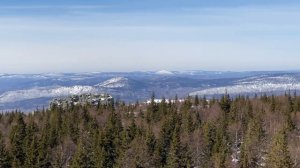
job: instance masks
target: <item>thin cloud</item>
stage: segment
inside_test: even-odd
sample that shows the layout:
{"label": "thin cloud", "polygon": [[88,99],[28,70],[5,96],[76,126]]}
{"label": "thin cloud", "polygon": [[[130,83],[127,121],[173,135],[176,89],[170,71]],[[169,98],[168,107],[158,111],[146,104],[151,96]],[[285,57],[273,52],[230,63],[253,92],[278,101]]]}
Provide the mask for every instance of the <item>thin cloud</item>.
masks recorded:
{"label": "thin cloud", "polygon": [[32,10],[49,9],[76,9],[80,10],[89,9],[100,9],[107,8],[110,6],[100,5],[66,5],[62,6],[56,5],[33,5],[29,6],[0,6],[0,9],[5,10]]}
{"label": "thin cloud", "polygon": [[[226,69],[245,70],[250,69],[287,67],[292,68],[299,66],[299,52],[297,48],[300,38],[299,23],[295,21],[300,17],[300,12],[294,7],[252,7],[199,9],[195,8],[194,11],[187,11],[180,13],[173,11],[159,11],[137,12],[118,10],[116,6],[85,6],[0,6],[0,12],[15,13],[15,15],[0,15],[0,43],[1,59],[0,68],[1,72],[11,72],[72,71],[95,71],[100,69],[109,71],[117,70],[163,69],[161,67],[169,69],[196,69],[200,67],[204,69]],[[74,15],[68,15],[74,12],[81,13]],[[168,61],[168,68],[164,63]],[[272,59],[272,65],[269,64]]]}

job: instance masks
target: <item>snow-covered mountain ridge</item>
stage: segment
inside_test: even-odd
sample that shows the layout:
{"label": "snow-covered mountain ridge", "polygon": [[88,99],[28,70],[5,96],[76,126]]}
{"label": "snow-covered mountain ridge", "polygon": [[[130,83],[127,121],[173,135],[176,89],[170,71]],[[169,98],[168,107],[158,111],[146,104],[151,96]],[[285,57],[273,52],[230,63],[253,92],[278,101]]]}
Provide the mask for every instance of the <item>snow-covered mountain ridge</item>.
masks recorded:
{"label": "snow-covered mountain ridge", "polygon": [[107,93],[118,99],[128,102],[145,101],[150,98],[153,91],[157,98],[165,97],[168,98],[174,98],[176,95],[183,98],[189,95],[209,95],[224,94],[226,89],[229,94],[249,94],[267,92],[283,92],[289,90],[300,90],[300,72],[229,72],[207,71],[164,71],[154,72],[104,72],[82,73],[62,73],[32,74],[18,75],[10,74],[0,74],[0,111],[7,109],[34,109],[37,107],[48,106],[49,101],[54,98],[87,93]]}
{"label": "snow-covered mountain ridge", "polygon": [[300,78],[299,74],[286,74],[284,75],[272,76],[264,75],[251,77],[239,80],[234,81],[231,85],[216,87],[208,88],[204,89],[194,92],[190,93],[190,95],[218,95],[223,94],[226,92],[229,94],[243,94],[264,93],[273,93],[282,92],[290,90],[292,91],[295,90],[300,90]]}

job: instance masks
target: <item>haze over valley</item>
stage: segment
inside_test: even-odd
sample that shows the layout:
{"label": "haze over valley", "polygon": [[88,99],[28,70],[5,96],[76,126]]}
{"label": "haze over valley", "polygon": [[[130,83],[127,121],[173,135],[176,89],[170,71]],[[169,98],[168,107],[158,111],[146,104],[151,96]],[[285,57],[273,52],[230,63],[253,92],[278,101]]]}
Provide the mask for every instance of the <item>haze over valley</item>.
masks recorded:
{"label": "haze over valley", "polygon": [[4,111],[9,110],[18,109],[26,111],[32,111],[38,108],[48,107],[50,102],[55,98],[66,97],[72,95],[105,93],[110,94],[117,100],[124,101],[128,103],[134,103],[137,101],[144,102],[150,99],[153,91],[158,98],[174,99],[176,95],[180,98],[197,95],[201,97],[205,96],[208,98],[218,98],[226,92],[232,96],[245,95],[251,96],[265,94],[283,95],[286,92],[292,92],[300,90],[300,72],[296,71],[255,71],[244,72],[202,71],[198,70],[190,71],[171,71],[161,70],[163,71],[129,72],[109,72],[77,73],[54,73],[14,75],[12,74],[2,74],[0,77],[0,110]]}

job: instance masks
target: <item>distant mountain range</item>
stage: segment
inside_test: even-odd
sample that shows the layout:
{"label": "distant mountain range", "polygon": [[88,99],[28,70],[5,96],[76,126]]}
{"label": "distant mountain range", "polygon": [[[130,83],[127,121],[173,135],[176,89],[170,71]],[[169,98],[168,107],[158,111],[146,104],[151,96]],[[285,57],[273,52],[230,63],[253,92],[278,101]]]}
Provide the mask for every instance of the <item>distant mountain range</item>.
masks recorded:
{"label": "distant mountain range", "polygon": [[180,97],[184,97],[188,95],[196,95],[209,97],[222,95],[226,92],[232,95],[245,94],[249,95],[265,93],[270,94],[281,94],[289,90],[300,90],[300,71],[259,71],[239,72],[207,71],[170,71],[163,70],[156,72],[104,72],[82,73],[62,73],[28,74],[0,74],[0,110],[3,111],[15,109],[20,109],[24,111],[30,111],[36,108],[48,107],[48,104],[52,99],[72,95],[88,93],[110,93],[115,99],[119,99],[127,102],[144,101],[150,98],[153,91],[159,97],[174,98],[176,94]]}

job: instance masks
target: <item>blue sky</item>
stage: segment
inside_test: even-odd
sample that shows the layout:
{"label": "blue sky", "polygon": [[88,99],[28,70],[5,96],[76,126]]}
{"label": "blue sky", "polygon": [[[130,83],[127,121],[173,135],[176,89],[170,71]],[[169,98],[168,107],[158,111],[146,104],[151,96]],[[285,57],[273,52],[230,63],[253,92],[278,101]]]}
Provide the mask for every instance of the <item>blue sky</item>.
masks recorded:
{"label": "blue sky", "polygon": [[209,1],[205,0],[118,0],[53,0],[49,1],[33,0],[0,0],[0,73],[27,73],[60,72],[116,71],[157,70],[165,69],[170,70],[226,70],[237,71],[260,70],[300,70],[300,53],[298,45],[300,41],[300,5],[297,1],[261,0],[213,0]]}

